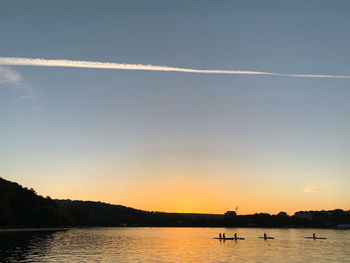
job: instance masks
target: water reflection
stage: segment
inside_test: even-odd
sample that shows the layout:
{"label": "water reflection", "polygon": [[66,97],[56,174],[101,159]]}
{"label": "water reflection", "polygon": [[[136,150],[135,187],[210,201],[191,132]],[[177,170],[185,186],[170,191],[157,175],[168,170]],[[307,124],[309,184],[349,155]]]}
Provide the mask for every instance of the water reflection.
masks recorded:
{"label": "water reflection", "polygon": [[53,235],[57,232],[48,230],[46,231],[28,231],[19,230],[15,231],[0,231],[0,262],[27,262],[27,258],[35,257],[45,251],[50,243],[50,241],[53,237]]}
{"label": "water reflection", "polygon": [[[66,231],[52,232],[22,232],[0,233],[1,247],[0,262],[156,262],[252,262],[346,262],[350,257],[350,231],[322,230],[294,229],[264,229],[234,228],[230,229],[206,228],[90,228],[88,229],[73,229]],[[237,232],[239,236],[245,237],[245,240],[221,240],[213,239],[221,232],[225,232],[227,237],[232,236]],[[329,238],[326,240],[309,240],[302,238],[314,232]],[[274,240],[258,239],[265,232],[274,236]]]}

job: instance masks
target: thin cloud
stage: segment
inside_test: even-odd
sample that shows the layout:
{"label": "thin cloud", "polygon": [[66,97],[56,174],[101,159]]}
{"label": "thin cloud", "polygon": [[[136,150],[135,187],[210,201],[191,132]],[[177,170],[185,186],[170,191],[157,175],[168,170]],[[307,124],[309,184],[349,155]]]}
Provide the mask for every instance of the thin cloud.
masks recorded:
{"label": "thin cloud", "polygon": [[323,78],[350,79],[350,76],[346,75],[318,74],[290,74],[271,72],[236,70],[221,70],[201,69],[197,69],[174,67],[154,65],[136,64],[128,64],[108,62],[85,61],[73,60],[58,60],[34,58],[6,57],[0,57],[0,65],[15,66],[30,66],[53,67],[67,67],[84,68],[107,69],[132,70],[153,71],[181,72],[186,73],[215,74],[223,74],[246,75],[264,75],[286,77],[309,78]]}
{"label": "thin cloud", "polygon": [[17,88],[21,86],[22,82],[22,78],[19,73],[7,67],[0,67],[0,84],[8,84],[12,85]]}
{"label": "thin cloud", "polygon": [[21,101],[29,99],[33,99],[35,94],[34,90],[26,84],[23,80],[22,76],[16,71],[9,67],[0,66],[0,83],[1,85],[5,85],[11,88],[15,93],[14,101]]}
{"label": "thin cloud", "polygon": [[307,188],[303,189],[303,192],[306,193],[314,194],[315,193],[319,193],[320,191],[320,189],[315,187],[309,187],[311,188]]}

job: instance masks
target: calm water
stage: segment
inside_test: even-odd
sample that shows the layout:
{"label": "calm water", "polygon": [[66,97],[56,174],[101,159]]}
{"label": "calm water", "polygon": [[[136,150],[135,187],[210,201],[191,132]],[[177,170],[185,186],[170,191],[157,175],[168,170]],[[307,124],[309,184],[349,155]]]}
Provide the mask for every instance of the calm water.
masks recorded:
{"label": "calm water", "polygon": [[[30,231],[0,232],[0,262],[133,262],[350,262],[350,231],[331,230],[293,229],[261,229],[239,228],[96,228],[88,229],[73,229],[65,231]],[[225,232],[227,237],[232,236],[236,232],[247,240],[237,241],[221,241],[212,239],[220,232]],[[305,236],[310,236],[315,232],[319,236],[327,237],[327,240],[312,240],[304,239]],[[265,232],[275,237],[275,240],[265,240],[256,238]]]}

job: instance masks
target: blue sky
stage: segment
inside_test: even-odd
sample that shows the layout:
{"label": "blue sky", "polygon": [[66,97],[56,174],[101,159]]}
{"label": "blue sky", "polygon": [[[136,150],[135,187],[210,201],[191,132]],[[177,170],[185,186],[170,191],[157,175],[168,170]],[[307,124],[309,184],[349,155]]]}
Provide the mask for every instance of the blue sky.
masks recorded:
{"label": "blue sky", "polygon": [[[211,212],[223,212],[239,205],[244,212],[309,209],[349,208],[349,195],[345,187],[349,185],[350,129],[349,79],[318,79],[266,76],[199,74],[190,73],[19,66],[5,66],[0,73],[0,155],[1,159],[0,172],[4,177],[34,188],[41,194],[58,198],[91,199],[123,204],[149,210]],[[200,69],[247,70],[299,74],[350,75],[350,36],[347,32],[350,26],[349,1],[82,1],[1,1],[0,6],[0,57],[20,57],[148,64]],[[17,81],[11,81],[4,74],[4,69]],[[170,189],[167,196],[163,189]]]}

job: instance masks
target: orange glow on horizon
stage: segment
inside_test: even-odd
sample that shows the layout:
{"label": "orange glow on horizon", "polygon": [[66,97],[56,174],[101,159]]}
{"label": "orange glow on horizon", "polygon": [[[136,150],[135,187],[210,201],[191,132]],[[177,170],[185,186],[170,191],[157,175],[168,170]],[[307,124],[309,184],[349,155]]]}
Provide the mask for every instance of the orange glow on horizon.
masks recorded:
{"label": "orange glow on horizon", "polygon": [[[55,186],[38,189],[38,193],[60,199],[84,200],[99,201],[114,204],[127,206],[138,209],[149,211],[171,212],[178,213],[205,213],[222,214],[228,211],[235,211],[238,206],[237,212],[242,215],[246,214],[263,213],[277,214],[281,211],[287,212],[290,215],[297,211],[304,210],[320,210],[325,209],[329,210],[337,208],[332,206],[332,201],[322,203],[318,201],[319,196],[316,194],[307,194],[300,191],[296,192],[294,199],[284,193],[285,189],[273,189],[274,193],[264,194],[264,188],[251,185],[249,194],[242,182],[241,187],[217,181],[212,177],[203,177],[198,181],[196,177],[186,176],[177,177],[176,181],[169,178],[157,179],[156,181],[142,182],[138,184],[132,184],[132,187],[122,187],[115,184],[108,184],[94,185],[90,183],[85,185],[72,183],[68,184],[55,185]],[[345,209],[349,208],[345,206],[340,208]]]}

